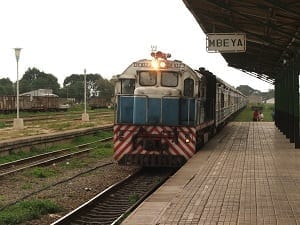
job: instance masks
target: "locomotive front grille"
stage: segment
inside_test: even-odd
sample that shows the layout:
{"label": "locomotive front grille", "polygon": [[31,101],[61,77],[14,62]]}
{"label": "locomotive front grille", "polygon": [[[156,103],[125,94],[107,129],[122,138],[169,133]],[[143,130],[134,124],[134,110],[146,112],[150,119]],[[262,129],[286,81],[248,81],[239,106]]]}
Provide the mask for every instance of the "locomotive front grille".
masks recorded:
{"label": "locomotive front grille", "polygon": [[143,142],[143,149],[147,150],[148,151],[159,151],[159,152],[168,150],[168,145],[166,143],[162,143],[161,140],[151,139],[144,139]]}
{"label": "locomotive front grille", "polygon": [[174,127],[172,132],[162,132],[155,134],[147,132],[145,128],[141,127],[136,134],[133,135],[132,140],[133,146],[132,146],[134,151],[138,146],[142,146],[144,150],[149,151],[155,151],[159,152],[168,151],[169,148],[168,143],[170,141],[175,143],[178,144],[178,131]]}
{"label": "locomotive front grille", "polygon": [[186,160],[183,156],[177,155],[151,155],[131,154],[125,154],[123,158],[117,162],[121,165],[138,165],[146,167],[179,167],[183,165],[186,161]]}

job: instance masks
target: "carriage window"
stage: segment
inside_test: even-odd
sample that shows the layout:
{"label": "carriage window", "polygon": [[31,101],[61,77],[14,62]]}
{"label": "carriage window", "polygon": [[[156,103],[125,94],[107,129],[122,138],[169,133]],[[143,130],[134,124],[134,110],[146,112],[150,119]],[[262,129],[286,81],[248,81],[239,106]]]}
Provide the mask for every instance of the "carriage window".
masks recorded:
{"label": "carriage window", "polygon": [[224,108],[225,105],[224,100],[224,93],[221,93],[221,108]]}
{"label": "carriage window", "polygon": [[190,78],[188,78],[184,80],[184,96],[193,97],[194,93],[194,80]]}
{"label": "carriage window", "polygon": [[124,94],[132,94],[134,93],[135,85],[135,80],[133,79],[122,79],[121,82],[121,93]]}
{"label": "carriage window", "polygon": [[176,87],[178,84],[178,73],[174,72],[162,71],[161,74],[161,85],[167,87]]}
{"label": "carriage window", "polygon": [[156,84],[157,80],[157,75],[156,71],[143,71],[139,73],[139,81],[140,85],[145,86],[152,86]]}

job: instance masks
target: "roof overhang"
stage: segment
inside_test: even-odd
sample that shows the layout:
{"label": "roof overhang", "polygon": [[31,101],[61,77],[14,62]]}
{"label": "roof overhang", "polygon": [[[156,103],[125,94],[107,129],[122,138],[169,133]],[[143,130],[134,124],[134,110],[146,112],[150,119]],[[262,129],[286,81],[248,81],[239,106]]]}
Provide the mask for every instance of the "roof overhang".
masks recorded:
{"label": "roof overhang", "polygon": [[182,0],[194,16],[204,33],[246,33],[247,42],[246,44],[247,48],[245,53],[221,53],[224,58],[227,62],[229,66],[239,69],[249,74],[267,82],[273,84],[276,78],[288,60],[292,58],[295,51],[299,51],[300,47],[300,1],[296,0],[263,0],[259,1],[253,0]]}

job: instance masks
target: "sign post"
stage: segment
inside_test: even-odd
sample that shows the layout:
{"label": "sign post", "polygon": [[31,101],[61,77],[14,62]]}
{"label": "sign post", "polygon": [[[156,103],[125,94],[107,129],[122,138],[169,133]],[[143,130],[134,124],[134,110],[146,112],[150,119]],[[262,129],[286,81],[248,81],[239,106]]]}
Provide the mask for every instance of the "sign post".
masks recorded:
{"label": "sign post", "polygon": [[206,48],[207,52],[232,53],[245,52],[246,50],[246,34],[242,33],[209,33],[207,34],[206,43]]}

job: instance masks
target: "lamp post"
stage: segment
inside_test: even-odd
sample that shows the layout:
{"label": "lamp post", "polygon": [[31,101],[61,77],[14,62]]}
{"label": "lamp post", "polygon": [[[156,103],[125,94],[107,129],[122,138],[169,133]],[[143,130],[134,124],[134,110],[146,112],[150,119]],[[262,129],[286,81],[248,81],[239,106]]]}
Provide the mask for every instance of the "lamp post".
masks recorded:
{"label": "lamp post", "polygon": [[86,69],[84,69],[84,112],[86,115]]}
{"label": "lamp post", "polygon": [[82,115],[82,121],[89,121],[89,116],[86,112],[86,69],[84,69],[84,113]]}
{"label": "lamp post", "polygon": [[15,52],[16,59],[17,65],[17,118],[14,119],[14,129],[22,129],[24,128],[23,119],[19,118],[19,79],[18,72],[19,74],[18,69],[18,64],[20,56],[21,48],[14,48]]}

